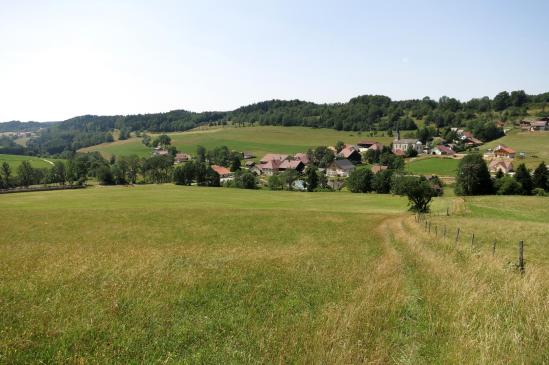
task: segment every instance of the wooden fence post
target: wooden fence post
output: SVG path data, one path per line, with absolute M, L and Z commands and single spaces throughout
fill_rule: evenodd
M 446 239 L 447 229 L 446 225 L 445 224 L 444 229 L 443 238 Z
M 429 235 L 431 232 L 431 222 L 429 221 L 428 230 Z
M 492 247 L 492 255 L 495 255 L 496 247 L 496 240 L 494 239 Z
M 519 241 L 519 252 L 518 267 L 521 274 L 524 274 L 525 270 L 524 259 L 524 243 L 521 239 L 521 241 Z
M 435 237 L 438 237 L 438 226 L 435 225 Z
M 447 216 L 449 216 L 449 209 L 447 206 L 446 215 Z
M 475 236 L 473 232 L 472 234 L 471 243 L 471 249 L 475 248 L 474 247 L 474 240 Z
M 424 227 L 425 231 L 427 231 L 427 227 L 428 223 L 425 219 L 425 229 Z
M 459 239 L 460 231 L 460 227 L 458 227 L 457 230 L 457 232 L 455 240 L 455 244 L 457 245 Z

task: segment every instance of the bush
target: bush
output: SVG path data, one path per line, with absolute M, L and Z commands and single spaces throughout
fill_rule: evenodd
M 96 176 L 98 180 L 101 185 L 113 185 L 114 183 L 114 177 L 110 168 L 107 164 L 102 166 L 98 167 L 96 171 Z
M 513 178 L 509 176 L 505 176 L 496 180 L 494 184 L 494 188 L 498 195 L 520 195 L 522 192 L 522 187 L 520 183 L 519 183 Z

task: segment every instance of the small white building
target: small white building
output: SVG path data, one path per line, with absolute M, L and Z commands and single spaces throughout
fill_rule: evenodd
M 393 153 L 396 153 L 396 151 L 400 151 L 406 153 L 406 152 L 410 147 L 414 148 L 417 152 L 420 155 L 423 151 L 423 146 L 422 142 L 416 139 L 397 139 L 393 140 Z

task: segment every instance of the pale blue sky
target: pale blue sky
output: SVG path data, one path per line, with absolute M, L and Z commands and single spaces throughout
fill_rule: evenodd
M 225 110 L 267 99 L 300 99 L 318 102 L 343 102 L 360 94 L 383 94 L 395 99 L 449 96 L 465 99 L 487 95 L 492 97 L 501 90 L 525 89 L 529 94 L 549 91 L 549 1 L 391 1 L 108 1 L 50 1 L 0 0 L 0 120 L 59 120 L 82 114 L 120 114 L 168 111 L 181 108 L 195 111 Z

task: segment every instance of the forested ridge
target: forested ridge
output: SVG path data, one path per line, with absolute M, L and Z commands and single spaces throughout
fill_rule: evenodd
M 465 102 L 445 96 L 436 101 L 430 98 L 396 101 L 381 95 L 364 95 L 353 98 L 346 103 L 320 104 L 298 100 L 275 100 L 265 101 L 241 107 L 233 111 L 223 112 L 203 112 L 199 113 L 182 110 L 176 110 L 165 113 L 107 116 L 84 115 L 53 124 L 45 123 L 37 123 L 43 127 L 48 127 L 39 131 L 38 135 L 30 140 L 24 153 L 33 154 L 59 154 L 65 151 L 75 151 L 81 148 L 101 143 L 114 141 L 111 132 L 115 129 L 120 130 L 121 139 L 127 138 L 131 132 L 143 131 L 160 132 L 185 131 L 200 125 L 237 124 L 296 126 L 304 126 L 354 131 L 387 130 L 415 130 L 419 122 L 436 129 L 454 126 L 475 130 L 491 124 L 498 120 L 517 121 L 528 115 L 541 116 L 549 116 L 549 92 L 530 96 L 521 90 L 511 92 L 504 91 L 496 95 L 493 99 L 488 97 L 475 98 Z M 17 122 L 8 122 L 11 130 L 24 130 L 25 123 Z M 36 122 L 29 122 L 32 130 L 37 130 Z M 6 129 L 8 124 L 0 124 L 0 131 Z

